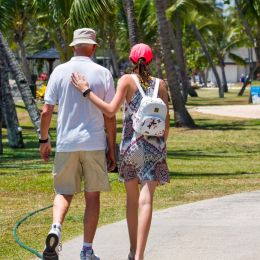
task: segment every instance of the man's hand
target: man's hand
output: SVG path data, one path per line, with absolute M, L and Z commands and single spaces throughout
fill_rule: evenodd
M 110 150 L 108 150 L 106 154 L 107 162 L 107 168 L 109 172 L 113 171 L 116 167 L 116 163 L 115 152 Z
M 41 157 L 45 162 L 49 161 L 49 157 L 51 153 L 51 145 L 48 141 L 48 143 L 41 143 L 40 146 L 40 153 Z

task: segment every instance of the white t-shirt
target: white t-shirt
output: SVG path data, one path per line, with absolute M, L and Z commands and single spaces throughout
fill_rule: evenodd
M 58 104 L 57 132 L 56 149 L 57 152 L 85 151 L 96 150 L 103 150 L 106 146 L 106 138 L 104 128 L 104 122 L 103 113 L 89 100 L 83 97 L 82 93 L 73 86 L 71 82 L 71 76 L 73 72 L 77 72 L 85 76 L 89 83 L 90 87 L 96 95 L 107 103 L 111 102 L 115 93 L 113 78 L 109 70 L 93 62 L 90 58 L 82 56 L 75 56 L 69 61 L 56 67 L 52 73 L 48 82 L 47 89 L 44 98 L 46 104 L 54 105 Z

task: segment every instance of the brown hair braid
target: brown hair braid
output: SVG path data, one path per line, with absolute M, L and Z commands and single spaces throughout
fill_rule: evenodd
M 141 83 L 143 85 L 149 85 L 149 81 L 151 76 L 150 73 L 150 72 L 145 63 L 145 59 L 143 58 L 139 58 L 138 61 L 134 66 L 132 70 L 132 72 L 133 72 L 137 73 L 140 77 Z

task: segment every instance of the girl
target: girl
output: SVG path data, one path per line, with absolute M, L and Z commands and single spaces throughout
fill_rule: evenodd
M 119 174 L 120 178 L 125 184 L 127 196 L 127 206 L 126 213 L 130 243 L 130 252 L 128 256 L 129 260 L 144 260 L 144 253 L 152 218 L 152 209 L 154 192 L 157 185 L 169 182 L 169 174 L 166 162 L 166 141 L 169 130 L 169 121 L 168 94 L 166 85 L 164 81 L 160 79 L 158 96 L 163 100 L 167 107 L 167 112 L 164 135 L 159 137 L 142 135 L 135 132 L 133 126 L 132 114 L 138 110 L 142 97 L 131 74 L 126 74 L 121 77 L 118 83 L 116 94 L 110 104 L 104 102 L 93 93 L 85 78 L 77 73 L 72 73 L 72 82 L 75 87 L 82 92 L 84 96 L 96 105 L 106 116 L 111 117 L 118 111 L 124 102 L 124 116 L 122 138 L 120 146 L 120 156 L 122 159 L 119 166 Z M 129 58 L 133 65 L 132 73 L 136 75 L 146 95 L 152 96 L 155 85 L 156 79 L 149 74 L 148 66 L 152 60 L 152 50 L 148 45 L 141 43 L 133 46 L 131 50 Z M 141 184 L 140 191 L 138 184 Z

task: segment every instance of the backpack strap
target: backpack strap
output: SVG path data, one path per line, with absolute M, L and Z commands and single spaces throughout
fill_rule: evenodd
M 155 78 L 156 80 L 154 89 L 153 94 L 153 96 L 151 97 L 155 98 L 159 95 L 158 94 L 160 79 L 159 78 Z
M 126 99 L 125 100 L 123 104 L 125 104 L 123 106 L 123 110 L 125 114 L 125 108 L 127 108 L 132 114 L 133 112 L 131 108 Z
M 131 74 L 131 75 L 137 86 L 139 91 L 140 91 L 140 92 L 143 98 L 144 97 L 146 96 L 139 82 L 138 78 L 135 74 Z

